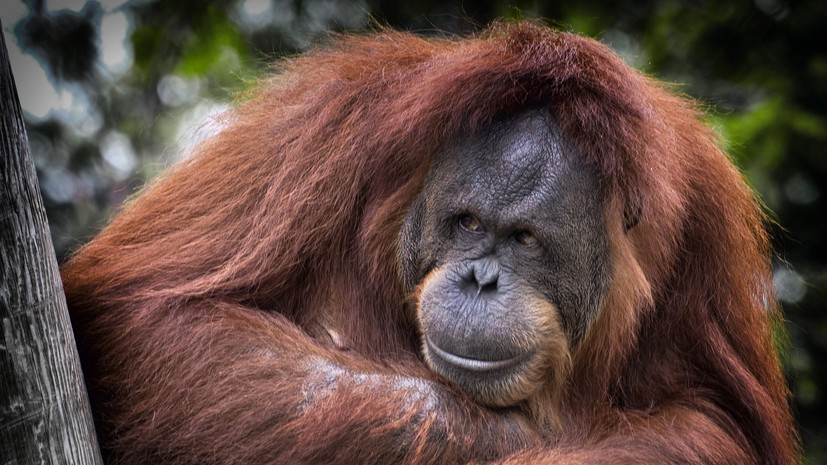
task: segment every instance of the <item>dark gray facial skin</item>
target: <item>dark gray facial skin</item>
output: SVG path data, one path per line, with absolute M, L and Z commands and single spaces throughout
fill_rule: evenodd
M 561 325 L 570 347 L 577 343 L 597 314 L 607 289 L 610 271 L 602 189 L 594 171 L 563 138 L 547 111 L 533 110 L 496 123 L 481 136 L 454 140 L 438 155 L 424 189 L 408 213 L 400 237 L 400 255 L 405 284 L 411 292 L 420 283 L 418 316 L 426 359 L 430 367 L 481 400 L 498 398 L 498 391 L 513 390 L 530 366 L 539 366 L 549 335 L 539 322 L 553 319 Z

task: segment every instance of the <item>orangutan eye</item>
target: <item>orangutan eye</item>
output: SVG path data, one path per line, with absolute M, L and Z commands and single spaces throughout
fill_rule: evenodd
M 479 220 L 475 217 L 471 215 L 462 215 L 459 220 L 459 225 L 464 229 L 470 232 L 478 233 L 483 231 L 483 227 Z
M 538 245 L 538 239 L 534 235 L 527 231 L 519 231 L 513 235 L 516 242 L 525 247 L 534 247 Z

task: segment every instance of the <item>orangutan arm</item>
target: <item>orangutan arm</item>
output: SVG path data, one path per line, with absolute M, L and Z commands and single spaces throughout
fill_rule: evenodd
M 120 352 L 102 365 L 111 398 L 124 399 L 111 418 L 115 455 L 121 463 L 226 463 L 266 464 L 337 463 L 429 464 L 486 461 L 539 442 L 523 417 L 516 412 L 487 410 L 461 398 L 417 368 L 383 367 L 350 353 L 325 349 L 285 319 L 242 307 L 222 304 L 208 308 L 180 308 L 130 320 L 121 329 Z
M 635 464 L 644 465 L 727 465 L 735 464 L 756 465 L 760 462 L 745 449 L 746 440 L 732 421 L 721 411 L 706 401 L 694 406 L 675 406 L 659 409 L 646 414 L 638 412 L 625 415 L 621 424 L 613 426 L 606 425 L 606 430 L 602 432 L 603 439 L 582 443 L 562 444 L 552 448 L 533 448 L 520 451 L 501 461 L 497 461 L 498 465 L 584 465 L 588 464 L 617 465 Z M 708 410 L 703 414 L 699 409 Z

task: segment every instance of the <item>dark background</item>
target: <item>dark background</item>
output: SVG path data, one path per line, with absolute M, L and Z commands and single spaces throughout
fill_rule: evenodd
M 631 65 L 676 85 L 675 89 L 700 100 L 708 112 L 707 121 L 720 135 L 722 143 L 772 213 L 776 288 L 785 311 L 790 342 L 782 354 L 808 463 L 827 463 L 827 315 L 822 311 L 827 301 L 827 201 L 827 51 L 823 44 L 827 22 L 827 2 L 780 0 L 679 1 L 675 0 L 466 1 L 305 0 L 171 1 L 4 0 L 0 10 L 43 193 L 59 261 L 102 226 L 122 201 L 216 127 L 213 116 L 231 103 L 233 94 L 255 83 L 273 59 L 303 51 L 335 31 L 366 31 L 383 24 L 428 35 L 473 33 L 496 18 L 539 17 L 558 28 L 591 36 L 611 46 Z

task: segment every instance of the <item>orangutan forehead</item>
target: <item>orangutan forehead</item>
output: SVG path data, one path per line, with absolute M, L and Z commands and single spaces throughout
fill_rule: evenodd
M 437 157 L 429 182 L 431 192 L 440 192 L 440 198 L 450 199 L 457 204 L 483 204 L 496 211 L 527 212 L 548 206 L 567 197 L 594 197 L 599 188 L 596 173 L 565 138 L 546 110 L 533 109 L 503 121 L 494 122 L 480 134 L 461 136 L 451 141 Z

